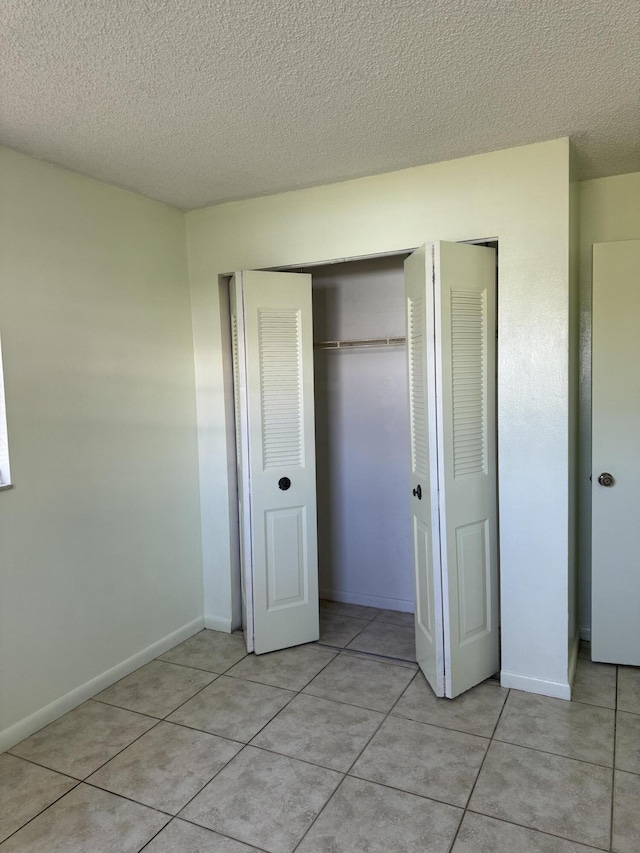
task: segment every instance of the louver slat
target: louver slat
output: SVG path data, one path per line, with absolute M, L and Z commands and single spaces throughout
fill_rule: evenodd
M 239 362 L 239 350 L 238 319 L 236 313 L 233 313 L 231 318 L 232 324 L 232 350 L 235 394 L 234 392 L 235 404 L 235 420 L 236 448 L 237 460 L 240 460 L 242 451 L 241 442 L 241 428 L 240 385 Z
M 453 384 L 453 461 L 455 478 L 486 472 L 486 436 L 484 376 L 486 307 L 485 294 L 459 291 L 451 291 L 452 378 Z
M 301 338 L 300 313 L 297 309 L 283 310 L 260 309 L 259 314 L 260 374 L 263 435 L 263 464 L 265 469 L 289 466 L 298 466 L 302 464 L 302 421 Z
M 411 411 L 411 441 L 413 470 L 426 477 L 428 473 L 427 438 L 427 402 L 425 396 L 425 375 L 424 350 L 423 303 L 421 298 L 409 298 L 409 326 L 408 330 L 409 344 L 409 364 L 411 397 L 410 401 Z

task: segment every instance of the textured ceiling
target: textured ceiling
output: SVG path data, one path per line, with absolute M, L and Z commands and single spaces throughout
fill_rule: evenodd
M 582 179 L 640 170 L 640 3 L 636 0 L 56 0 L 1 0 L 0 143 L 97 178 L 185 208 L 319 184 L 564 136 L 572 136 Z

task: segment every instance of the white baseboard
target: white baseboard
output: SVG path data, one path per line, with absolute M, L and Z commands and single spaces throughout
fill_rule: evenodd
M 319 592 L 321 598 L 342 603 L 353 604 L 397 611 L 414 613 L 414 601 L 358 593 L 346 592 L 325 588 L 321 588 Z
M 570 700 L 571 696 L 571 688 L 569 682 L 556 682 L 545 680 L 530 676 L 507 672 L 502 669 L 500 680 L 501 686 L 562 699 Z
M 227 633 L 231 633 L 233 629 L 232 620 L 231 618 L 222 617 L 211 615 L 205 615 L 204 620 L 204 627 L 208 629 Z
M 0 753 L 8 749 L 114 683 L 204 628 L 204 617 L 199 617 L 113 667 L 31 714 L 27 717 L 0 732 Z
M 580 639 L 587 642 L 591 642 L 591 627 L 582 627 L 580 630 Z

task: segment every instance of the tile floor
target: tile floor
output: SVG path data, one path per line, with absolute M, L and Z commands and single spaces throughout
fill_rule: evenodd
M 245 655 L 242 636 L 204 631 L 161 656 L 0 756 L 0 853 L 257 853 L 586 853 L 595 849 L 631 853 L 640 852 L 640 669 L 590 663 L 586 646 L 578 665 L 574 701 L 568 702 L 503 689 L 491 680 L 453 701 L 435 699 L 415 664 L 410 616 L 328 602 L 322 604 L 322 642 L 258 657 Z

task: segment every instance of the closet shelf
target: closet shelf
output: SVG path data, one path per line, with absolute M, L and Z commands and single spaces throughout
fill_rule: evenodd
M 322 341 L 314 343 L 313 348 L 330 350 L 335 349 L 347 349 L 354 348 L 375 347 L 396 346 L 406 344 L 406 337 L 402 336 L 400 337 L 390 337 L 333 341 Z

